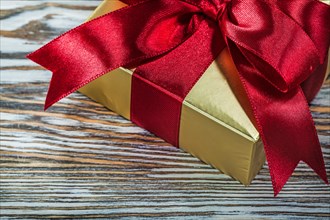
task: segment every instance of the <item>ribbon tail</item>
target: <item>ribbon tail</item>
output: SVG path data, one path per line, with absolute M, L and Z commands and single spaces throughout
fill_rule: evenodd
M 46 109 L 61 99 L 93 80 L 114 69 L 124 66 L 129 66 L 140 65 L 153 58 L 161 55 L 173 49 L 183 41 L 185 36 L 178 36 L 174 39 L 167 39 L 166 44 L 159 48 L 146 45 L 146 42 L 152 42 L 152 40 L 144 39 L 152 34 L 152 28 L 166 17 L 175 16 L 182 8 L 182 4 L 171 4 L 164 1 L 152 1 L 148 0 L 141 3 L 126 7 L 110 13 L 83 24 L 71 30 L 55 39 L 38 50 L 28 55 L 28 58 L 53 72 L 52 78 L 46 100 L 45 109 Z M 169 32 L 172 30 L 166 26 Z M 172 25 L 172 29 L 176 26 Z M 173 36 L 165 36 L 169 38 Z
M 261 113 L 255 113 L 261 122 L 265 124 L 264 121 L 268 121 L 272 120 L 273 128 L 278 128 L 277 131 L 269 131 L 269 128 L 259 124 L 259 129 L 262 130 L 264 143 L 274 191 L 274 197 L 278 194 L 291 176 L 299 162 L 303 161 L 311 167 L 319 176 L 324 182 L 328 184 L 328 181 L 325 166 L 321 149 L 316 130 L 308 106 L 306 99 L 300 87 L 291 94 L 286 94 L 284 95 L 290 99 L 287 107 L 283 107 L 280 111 L 284 114 L 288 115 L 292 119 L 280 121 L 276 116 L 274 117 Z M 283 140 L 285 133 L 290 134 L 287 136 L 289 140 Z M 291 134 L 296 131 L 298 135 Z M 277 118 L 275 123 L 272 118 Z M 253 89 L 248 89 L 253 93 Z M 280 131 L 284 129 L 284 133 Z M 274 134 L 278 131 L 278 135 Z
M 305 161 L 326 183 L 328 182 L 321 149 L 316 130 L 309 109 L 306 99 L 300 87 L 292 89 L 285 93 L 281 92 L 272 85 L 259 73 L 255 73 L 256 70 L 249 61 L 249 57 L 246 57 L 239 48 L 230 40 L 228 40 L 228 45 L 238 71 L 240 78 L 245 90 L 251 107 L 247 112 L 252 112 L 254 122 L 262 138 L 271 176 L 275 196 L 279 193 L 289 178 L 300 161 Z

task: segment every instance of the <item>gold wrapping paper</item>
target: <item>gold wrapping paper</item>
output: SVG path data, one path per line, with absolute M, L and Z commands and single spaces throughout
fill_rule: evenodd
M 205 162 L 236 179 L 245 185 L 249 184 L 261 168 L 265 161 L 265 156 L 263 150 L 263 146 L 257 131 L 242 108 L 227 81 L 225 76 L 235 74 L 236 69 L 231 59 L 227 50 L 224 50 L 215 61 L 211 65 L 189 93 L 183 103 L 181 115 L 179 139 L 179 147 Z M 130 102 L 132 71 L 123 68 L 119 68 L 99 78 L 80 89 L 82 93 L 128 119 L 130 119 Z M 124 6 L 120 1 L 115 0 L 113 1 L 103 1 L 93 14 L 89 20 Z

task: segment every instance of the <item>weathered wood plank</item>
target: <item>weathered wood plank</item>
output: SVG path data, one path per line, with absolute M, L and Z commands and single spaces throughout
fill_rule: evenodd
M 101 1 L 1 1 L 1 76 L 0 99 L 1 103 L 0 190 L 1 195 L 0 212 L 2 219 L 70 218 L 75 219 L 91 218 L 188 219 L 259 219 L 330 219 L 330 191 L 305 164 L 300 164 L 279 196 L 274 199 L 267 164 L 248 188 L 244 186 L 179 149 L 173 147 L 153 135 L 78 93 L 74 93 L 46 112 L 43 111 L 43 104 L 51 74 L 24 58 L 26 54 L 36 49 L 57 35 L 83 22 L 90 12 Z M 318 131 L 324 154 L 327 169 L 330 170 L 330 79 L 328 79 L 317 97 L 310 106 Z

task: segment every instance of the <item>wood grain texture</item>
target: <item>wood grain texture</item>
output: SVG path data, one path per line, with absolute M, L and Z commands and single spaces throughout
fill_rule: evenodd
M 43 104 L 51 74 L 24 58 L 27 53 L 36 49 L 57 35 L 83 22 L 100 1 L 1 1 L 1 86 L 0 90 L 1 98 L 1 177 L 0 182 L 1 190 L 1 219 L 29 219 L 62 218 L 85 219 L 89 218 L 106 219 L 259 219 L 330 219 L 330 191 L 306 164 L 300 164 L 287 184 L 277 198 L 273 198 L 273 194 L 267 164 L 248 188 L 244 186 L 179 149 L 173 147 L 144 130 L 78 93 L 73 94 L 59 102 L 47 112 L 43 112 Z M 327 170 L 330 171 L 330 80 L 328 79 L 310 108 L 314 118 L 322 145 Z

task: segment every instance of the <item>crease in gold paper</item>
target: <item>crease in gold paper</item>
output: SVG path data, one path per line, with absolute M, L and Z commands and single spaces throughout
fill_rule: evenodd
M 221 121 L 233 128 L 238 130 L 255 140 L 259 140 L 259 133 L 249 119 L 244 110 L 241 106 L 235 95 L 230 87 L 226 78 L 222 72 L 221 65 L 215 60 L 209 67 L 200 79 L 194 86 L 187 96 L 184 101 L 189 103 L 193 105 L 197 108 L 204 112 L 206 112 L 216 118 L 221 119 Z M 227 63 L 231 61 L 232 62 L 227 48 L 220 53 L 221 59 L 228 59 Z M 227 72 L 236 71 L 233 69 L 228 69 Z M 228 75 L 231 73 L 227 73 Z
M 179 144 L 181 148 L 199 158 L 203 161 L 219 169 L 224 173 L 230 175 L 244 184 L 248 185 L 263 165 L 265 158 L 263 151 L 263 147 L 257 131 L 251 122 L 232 91 L 222 71 L 220 64 L 215 61 L 210 66 L 188 94 L 183 103 L 179 136 Z M 232 62 L 228 51 L 225 49 L 220 55 L 221 60 L 226 59 L 229 67 L 228 62 Z M 232 68 L 224 68 L 229 73 L 236 70 Z

